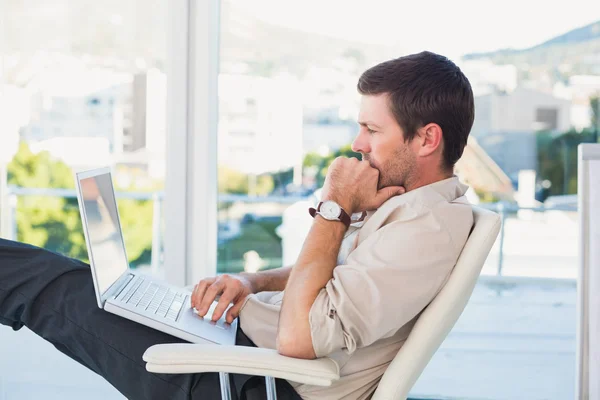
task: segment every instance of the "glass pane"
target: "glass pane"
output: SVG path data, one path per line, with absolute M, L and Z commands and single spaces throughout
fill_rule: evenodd
M 558 211 L 534 212 L 522 210 L 508 217 L 505 222 L 505 240 L 503 250 L 503 263 L 502 270 L 504 275 L 549 278 L 565 278 L 573 280 L 577 278 L 578 270 L 579 230 L 578 215 L 577 211 Z
M 119 199 L 119 208 L 129 261 L 133 268 L 145 268 L 156 273 L 161 270 L 161 202 L 165 173 L 166 80 L 164 70 L 166 51 L 166 0 L 102 2 L 59 0 L 41 2 L 9 0 L 2 3 L 2 58 L 1 81 L 3 94 L 1 147 L 7 149 L 0 158 L 1 175 L 8 176 L 8 194 L 2 194 L 2 235 L 88 261 L 74 189 L 73 172 L 110 165 Z
M 357 130 L 356 121 L 360 99 L 355 86 L 361 73 L 378 62 L 428 49 L 447 56 L 458 64 L 471 82 L 475 98 L 476 115 L 469 142 L 454 172 L 470 186 L 469 201 L 503 214 L 503 229 L 484 265 L 481 278 L 467 309 L 413 390 L 414 398 L 567 398 L 574 392 L 577 247 L 577 144 L 597 141 L 600 121 L 600 73 L 597 54 L 597 16 L 590 3 L 579 1 L 538 20 L 539 29 L 532 30 L 530 20 L 539 13 L 520 3 L 495 8 L 491 20 L 489 11 L 473 3 L 400 3 L 377 1 L 364 4 L 337 1 L 292 3 L 267 0 L 248 2 L 230 0 L 222 2 L 219 92 L 219 203 L 218 272 L 255 271 L 294 263 L 312 220 L 306 209 L 316 201 L 330 162 L 337 156 L 354 156 L 349 147 Z

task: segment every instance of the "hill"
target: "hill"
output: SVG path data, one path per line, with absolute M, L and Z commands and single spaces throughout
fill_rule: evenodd
M 385 57 L 389 58 L 398 56 L 391 47 L 357 42 L 288 28 L 266 22 L 236 7 L 228 1 L 222 1 L 221 6 L 221 52 L 222 68 L 229 64 L 244 63 L 250 66 L 252 73 L 260 75 L 268 75 L 275 69 L 284 69 L 296 74 L 302 75 L 309 66 L 331 66 L 339 57 L 352 60 L 357 71 L 362 71 L 368 66 L 380 61 Z
M 467 60 L 488 59 L 497 64 L 513 64 L 521 68 L 527 69 L 531 67 L 544 68 L 564 76 L 579 74 L 600 74 L 600 20 L 591 24 L 569 31 L 530 48 L 522 49 L 503 49 L 491 52 L 466 54 L 462 59 Z M 556 66 L 560 66 L 559 71 Z

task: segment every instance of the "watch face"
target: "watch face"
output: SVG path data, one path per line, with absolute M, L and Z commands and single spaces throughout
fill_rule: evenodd
M 320 209 L 320 213 L 323 217 L 327 219 L 332 220 L 338 219 L 341 213 L 341 208 L 336 202 L 332 201 L 326 201 L 321 205 Z

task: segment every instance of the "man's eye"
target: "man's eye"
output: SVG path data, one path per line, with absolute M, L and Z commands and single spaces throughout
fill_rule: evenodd
M 377 132 L 369 128 L 367 128 L 367 131 L 370 132 L 368 133 L 372 135 L 373 134 Z

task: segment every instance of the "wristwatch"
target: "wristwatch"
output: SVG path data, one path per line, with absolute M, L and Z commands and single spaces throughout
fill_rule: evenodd
M 319 202 L 316 209 L 311 207 L 309 210 L 310 215 L 314 218 L 318 214 L 327 220 L 334 221 L 339 221 L 343 222 L 346 226 L 348 228 L 351 222 L 351 218 L 348 214 L 339 204 L 334 201 L 329 200 L 324 202 Z

